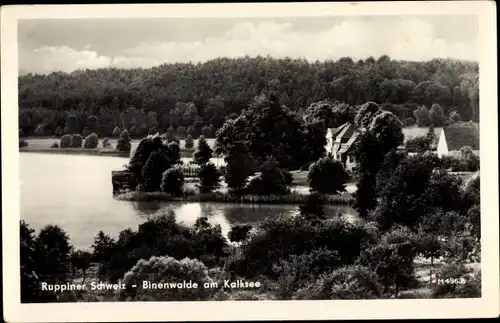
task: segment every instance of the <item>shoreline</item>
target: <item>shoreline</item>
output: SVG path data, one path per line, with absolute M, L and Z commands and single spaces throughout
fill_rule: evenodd
M 110 149 L 98 148 L 86 149 L 88 148 L 33 148 L 28 146 L 26 147 L 19 147 L 19 152 L 37 153 L 58 154 L 88 155 L 95 156 L 113 157 L 117 157 L 130 158 L 132 152 L 122 152 Z M 194 150 L 181 150 L 180 152 L 181 158 L 192 158 L 193 156 Z
M 117 194 L 113 197 L 118 201 L 141 202 L 201 202 L 224 203 L 255 204 L 275 204 L 300 205 L 305 202 L 309 194 L 302 194 L 294 192 L 282 195 L 253 195 L 247 194 L 239 196 L 235 196 L 228 193 L 217 192 L 211 193 L 199 194 L 180 197 L 174 197 L 167 193 L 161 192 L 146 192 L 130 191 Z M 325 205 L 340 205 L 352 207 L 354 204 L 354 196 L 350 195 L 329 195 L 325 196 Z

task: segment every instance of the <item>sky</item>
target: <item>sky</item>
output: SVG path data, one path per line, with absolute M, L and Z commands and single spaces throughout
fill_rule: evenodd
M 478 25 L 477 16 L 386 16 L 261 18 L 196 18 L 72 19 L 18 20 L 18 49 L 20 74 L 31 73 L 49 73 L 55 71 L 70 72 L 77 69 L 91 69 L 107 67 L 132 68 L 140 67 L 147 68 L 164 63 L 183 62 L 202 62 L 219 57 L 262 56 L 304 58 L 310 61 L 336 59 L 348 56 L 355 60 L 386 55 L 398 60 L 429 60 L 435 58 L 452 58 L 478 61 Z

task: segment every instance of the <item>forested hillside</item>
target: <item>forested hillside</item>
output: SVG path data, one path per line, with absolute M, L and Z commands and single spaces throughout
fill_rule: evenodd
M 479 104 L 478 64 L 474 62 L 436 59 L 428 62 L 393 61 L 385 55 L 376 60 L 372 58 L 355 62 L 349 58 L 332 61 L 310 63 L 300 59 L 277 59 L 264 57 L 232 59 L 222 58 L 199 64 L 167 64 L 147 69 L 117 69 L 79 70 L 69 74 L 60 72 L 44 75 L 27 74 L 19 77 L 19 119 L 20 135 L 59 136 L 65 133 L 84 133 L 96 132 L 100 136 L 116 135 L 123 129 L 129 130 L 132 136 L 141 136 L 149 132 L 169 130 L 180 135 L 188 132 L 196 136 L 200 134 L 212 137 L 228 118 L 236 118 L 261 92 L 273 92 L 278 99 L 279 103 L 300 114 L 312 103 L 323 100 L 356 106 L 372 100 L 395 114 L 406 124 L 417 123 L 423 126 L 440 119 L 431 120 L 436 113 L 444 116 L 443 123 L 450 119 L 478 120 Z

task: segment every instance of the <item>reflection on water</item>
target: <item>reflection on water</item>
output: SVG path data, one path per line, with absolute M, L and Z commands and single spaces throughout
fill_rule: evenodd
M 232 224 L 239 223 L 248 223 L 253 224 L 261 221 L 269 215 L 296 215 L 299 207 L 292 205 L 264 205 L 205 203 L 155 202 L 134 202 L 118 201 L 112 198 L 111 171 L 119 169 L 128 161 L 124 158 L 78 155 L 59 155 L 28 153 L 20 153 L 21 207 L 21 217 L 37 232 L 47 224 L 60 225 L 69 235 L 74 246 L 85 249 L 90 247 L 96 234 L 101 230 L 117 239 L 120 231 L 129 228 L 136 230 L 138 225 L 146 220 L 149 216 L 170 210 L 174 212 L 177 220 L 188 225 L 193 225 L 198 217 L 206 216 L 211 224 L 220 224 L 223 233 L 227 234 Z M 350 207 L 328 207 L 327 213 L 332 215 L 338 212 L 356 214 Z

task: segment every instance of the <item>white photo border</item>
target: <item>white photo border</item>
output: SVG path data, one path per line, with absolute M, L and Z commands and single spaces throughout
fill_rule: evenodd
M 409 1 L 403 2 L 328 3 L 165 4 L 148 5 L 144 4 L 92 5 L 54 5 L 2 6 L 1 11 L 1 80 L 2 182 L 3 266 L 4 320 L 11 322 L 41 322 L 144 321 L 275 320 L 413 318 L 458 318 L 497 317 L 499 313 L 499 263 L 498 157 L 496 34 L 496 5 L 494 1 Z M 145 302 L 20 304 L 19 218 L 20 210 L 18 130 L 18 47 L 17 24 L 20 19 L 132 18 L 175 17 L 294 17 L 317 16 L 354 16 L 358 15 L 477 15 L 479 19 L 480 121 L 480 168 L 486 175 L 481 178 L 481 201 L 482 297 L 477 299 L 345 300 L 317 301 L 255 301 Z

